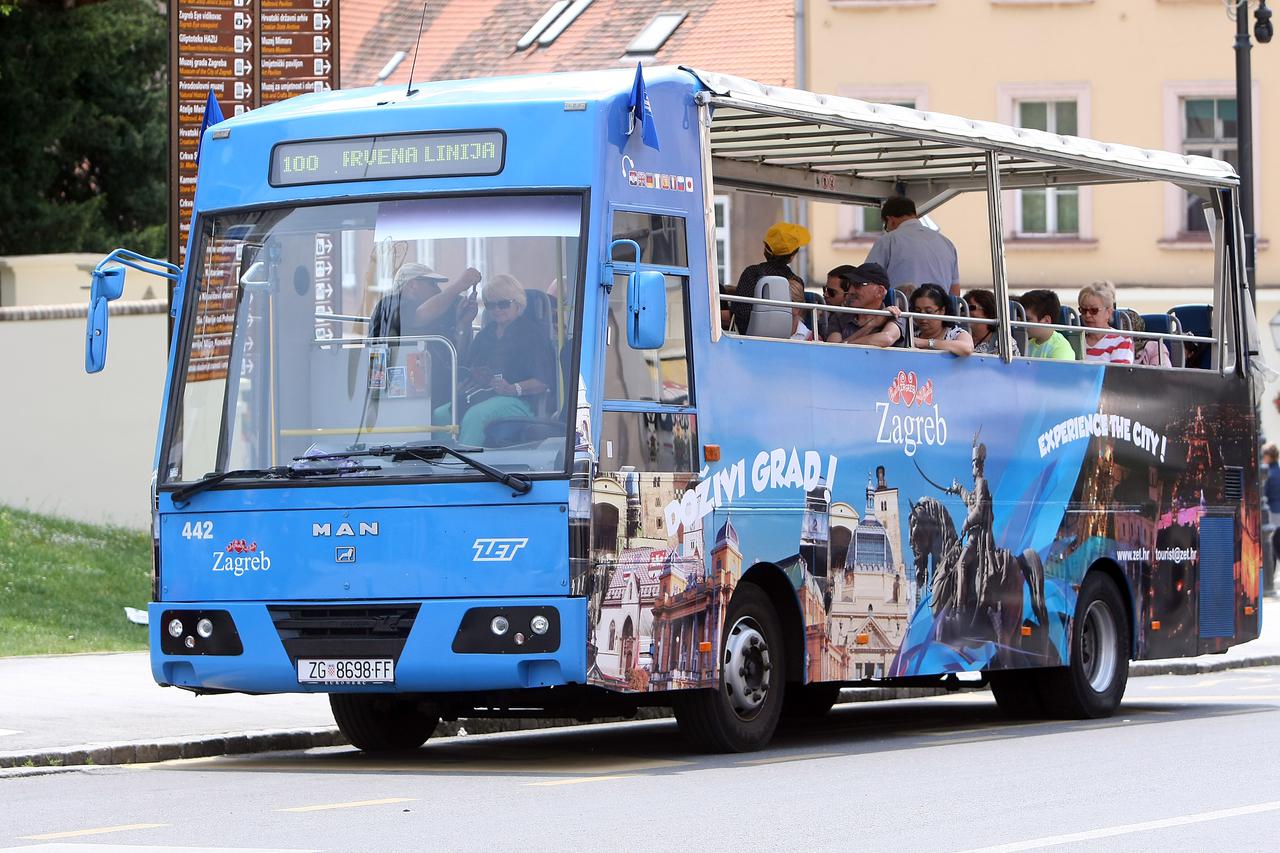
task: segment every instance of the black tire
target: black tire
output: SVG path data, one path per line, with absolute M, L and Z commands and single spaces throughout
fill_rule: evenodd
M 415 698 L 386 694 L 330 694 L 331 710 L 339 729 L 351 744 L 364 751 L 412 750 L 420 747 L 431 735 L 439 722 L 439 716 L 428 706 Z
M 839 700 L 841 686 L 837 684 L 822 683 L 803 685 L 793 683 L 787 686 L 782 712 L 783 717 L 789 719 L 815 718 L 825 716 Z
M 1018 719 L 1030 719 L 1049 717 L 1041 690 L 1041 670 L 1009 670 L 989 672 L 990 687 L 999 709 L 1007 716 Z
M 780 622 L 769 598 L 759 586 L 749 583 L 739 586 L 731 601 L 723 628 L 718 689 L 690 690 L 678 696 L 674 709 L 681 732 L 696 748 L 710 752 L 742 752 L 758 750 L 769 742 L 781 716 L 786 684 L 785 648 Z M 737 672 L 730 672 L 731 663 L 737 665 Z
M 1043 670 L 1041 676 L 1041 693 L 1047 710 L 1055 716 L 1074 719 L 1109 717 L 1121 703 L 1127 683 L 1130 645 L 1129 622 L 1124 598 L 1110 577 L 1096 570 L 1087 574 L 1080 589 L 1071 629 L 1070 659 L 1069 666 Z

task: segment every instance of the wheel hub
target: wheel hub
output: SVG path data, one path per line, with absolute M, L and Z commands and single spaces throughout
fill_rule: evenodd
M 1118 633 L 1115 617 L 1110 608 L 1100 601 L 1094 601 L 1086 612 L 1081 635 L 1081 662 L 1085 676 L 1093 690 L 1100 693 L 1107 691 L 1112 685 L 1116 674 L 1118 663 L 1117 641 Z
M 770 652 L 764 636 L 755 620 L 749 617 L 742 617 L 733 625 L 726 639 L 723 660 L 723 686 L 731 708 L 740 719 L 749 720 L 755 717 L 765 703 L 770 687 L 771 666 Z

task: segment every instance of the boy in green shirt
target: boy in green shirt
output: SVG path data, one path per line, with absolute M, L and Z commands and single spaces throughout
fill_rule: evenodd
M 1072 361 L 1076 360 L 1076 353 L 1064 336 L 1055 330 L 1036 327 L 1027 327 L 1028 338 L 1025 356 L 1029 357 Z M 1056 324 L 1060 322 L 1061 308 L 1058 296 L 1052 290 L 1032 290 L 1017 299 L 1023 305 L 1029 322 Z

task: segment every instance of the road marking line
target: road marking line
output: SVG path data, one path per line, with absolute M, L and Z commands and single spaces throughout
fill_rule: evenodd
M 615 774 L 613 775 L 603 775 L 564 779 L 548 780 L 530 783 L 526 786 L 556 786 L 625 779 L 637 778 L 640 774 Z
M 402 803 L 416 801 L 416 798 L 384 798 L 384 799 L 304 806 L 279 809 L 276 811 L 297 813 L 370 806 Z
M 162 828 L 168 826 L 167 824 L 150 823 L 139 823 L 70 831 L 48 833 L 25 836 L 20 837 L 25 840 L 51 840 L 94 835 L 142 829 Z
M 963 853 L 1013 853 L 1130 834 L 1157 830 L 1229 818 L 1280 810 L 1280 800 L 1247 806 L 1211 811 L 1171 818 L 1116 826 L 1081 832 L 1040 838 L 988 847 L 972 849 Z
M 1226 695 L 1213 695 L 1194 694 L 1178 696 L 1152 696 L 1142 701 L 1161 702 L 1175 702 L 1192 703 L 1215 702 L 1246 702 L 1269 701 L 1280 701 L 1280 695 L 1251 695 L 1243 696 L 1238 694 Z
M 0 737 L 13 735 L 22 733 L 18 730 L 0 729 Z
M 796 754 L 738 761 L 737 764 L 744 765 L 756 765 L 756 766 L 824 758 L 841 756 L 843 753 L 829 752 Z

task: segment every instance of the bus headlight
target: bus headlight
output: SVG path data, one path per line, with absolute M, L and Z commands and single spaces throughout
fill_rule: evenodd
M 184 631 L 184 626 L 180 619 L 174 618 L 168 624 L 168 631 L 171 637 L 176 638 L 181 637 Z
M 540 614 L 534 616 L 531 620 L 530 627 L 533 632 L 538 635 L 542 635 L 546 634 L 550 626 L 549 620 L 544 616 Z
M 202 638 L 208 639 L 213 634 L 213 624 L 208 618 L 202 618 L 197 622 L 196 629 L 196 633 Z
M 495 616 L 492 620 L 490 624 L 491 629 L 494 634 L 500 636 L 505 635 L 509 628 L 509 622 L 507 618 L 503 616 Z

